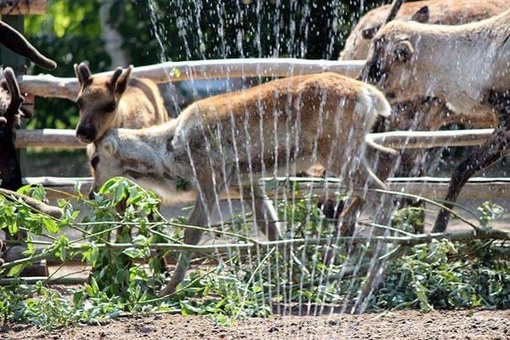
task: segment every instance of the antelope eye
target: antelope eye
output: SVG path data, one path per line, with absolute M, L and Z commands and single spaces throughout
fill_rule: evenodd
M 116 108 L 116 104 L 115 102 L 111 102 L 107 104 L 104 107 L 104 111 L 107 112 L 111 112 L 115 110 Z
M 97 170 L 97 166 L 99 162 L 99 156 L 97 155 L 95 155 L 91 160 L 90 162 L 91 166 L 94 170 Z
M 82 109 L 83 101 L 81 98 L 77 100 L 77 105 L 80 110 Z
M 174 149 L 172 143 L 173 138 L 171 136 L 168 140 L 167 138 L 166 147 L 167 152 L 173 152 Z

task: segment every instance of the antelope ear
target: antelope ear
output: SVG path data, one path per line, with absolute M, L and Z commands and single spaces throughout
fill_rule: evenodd
M 369 40 L 373 38 L 379 30 L 381 26 L 380 25 L 374 27 L 362 30 L 361 33 L 362 38 L 365 39 Z
M 409 61 L 412 57 L 414 53 L 414 49 L 410 41 L 408 40 L 398 41 L 397 43 L 394 50 L 394 54 L 395 60 L 399 61 L 400 62 L 405 62 Z
M 109 155 L 115 156 L 117 152 L 119 146 L 117 140 L 114 138 L 105 137 L 101 143 L 102 146 Z
M 412 16 L 411 20 L 414 21 L 421 23 L 427 23 L 429 20 L 430 16 L 430 12 L 428 6 L 424 6 L 419 10 Z
M 78 65 L 76 63 L 74 66 L 76 75 L 81 86 L 86 85 L 87 85 L 91 83 L 91 72 L 88 66 L 83 62 Z
M 115 91 L 116 93 L 119 97 L 124 93 L 131 78 L 131 73 L 134 65 L 130 65 L 127 69 L 125 69 L 119 77 L 115 87 Z

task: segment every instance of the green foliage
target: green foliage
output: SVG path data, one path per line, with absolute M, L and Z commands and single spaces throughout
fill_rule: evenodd
M 0 209 L 3 213 L 1 222 L 2 229 L 14 231 L 21 230 L 28 232 L 26 258 L 18 260 L 19 265 L 7 263 L 6 267 L 10 269 L 9 275 L 17 276 L 23 267 L 42 257 L 53 256 L 64 262 L 73 258 L 81 251 L 82 259 L 94 269 L 89 282 L 72 293 L 73 299 L 45 287 L 42 282 L 33 287 L 18 285 L 3 288 L 0 292 L 5 301 L 0 306 L 0 310 L 7 319 L 30 322 L 46 327 L 52 328 L 74 323 L 114 317 L 124 312 L 141 313 L 156 311 L 169 311 L 168 305 L 162 301 L 155 303 L 147 303 L 156 298 L 156 290 L 161 284 L 161 255 L 153 259 L 149 248 L 152 243 L 166 243 L 169 239 L 161 236 L 163 226 L 158 209 L 159 201 L 154 194 L 146 191 L 124 179 L 113 179 L 105 184 L 94 201 L 85 200 L 81 197 L 77 197 L 77 204 L 88 206 L 92 213 L 80 221 L 78 219 L 79 211 L 75 211 L 72 205 L 63 200 L 58 203 L 64 210 L 64 218 L 56 219 L 33 211 L 22 202 L 8 200 L 0 195 Z M 61 232 L 65 228 L 72 228 L 83 231 L 85 235 L 83 239 L 71 241 L 66 235 L 51 236 Z M 32 241 L 34 237 L 51 239 L 51 243 L 36 255 Z M 44 191 L 39 188 L 31 189 L 27 187 L 19 190 L 38 198 L 44 198 Z M 130 243 L 125 246 L 111 242 L 111 231 L 124 229 L 116 241 Z M 132 241 L 125 226 L 136 226 L 137 234 Z M 117 208 L 124 203 L 125 209 Z M 26 294 L 19 293 L 23 288 Z
M 467 245 L 455 244 L 447 240 L 442 240 L 431 244 L 414 247 L 408 254 L 391 262 L 384 286 L 376 297 L 373 303 L 377 308 L 394 308 L 417 307 L 426 312 L 433 309 L 470 308 L 480 307 L 505 309 L 510 307 L 510 271 L 507 260 L 499 260 L 493 255 L 494 250 L 487 244 L 483 245 L 479 242 L 473 242 Z M 476 250 L 478 254 L 472 257 Z
M 187 287 L 186 291 L 179 295 L 181 312 L 182 315 L 210 315 L 216 319 L 220 324 L 229 324 L 232 320 L 247 317 L 265 317 L 271 315 L 271 311 L 267 303 L 267 299 L 262 288 L 256 284 L 251 284 L 230 273 L 204 276 L 199 272 L 194 272 L 184 283 Z
M 104 184 L 95 200 L 90 202 L 94 213 L 90 216 L 85 217 L 83 221 L 87 226 L 85 230 L 91 232 L 89 240 L 92 244 L 109 243 L 112 238 L 111 232 L 116 231 L 115 239 L 116 243 L 129 243 L 133 245 L 122 250 L 116 249 L 106 249 L 100 252 L 95 246 L 83 253 L 83 258 L 93 269 L 92 278 L 100 291 L 110 297 L 119 298 L 127 303 L 128 309 L 145 300 L 155 298 L 156 294 L 153 279 L 158 279 L 158 274 L 162 271 L 161 258 L 151 260 L 150 244 L 168 241 L 160 236 L 163 232 L 158 208 L 159 202 L 154 193 L 145 191 L 138 186 L 124 179 L 111 179 Z M 131 241 L 131 233 L 136 225 L 137 233 L 135 238 Z M 134 263 L 135 259 L 142 262 Z M 145 266 L 149 264 L 149 271 Z
M 279 247 L 269 244 L 245 251 L 240 247 L 233 246 L 227 254 L 214 253 L 214 263 L 199 265 L 197 269 L 190 270 L 173 297 L 158 299 L 157 294 L 164 281 L 162 259 L 167 253 L 154 249 L 181 243 L 180 231 L 185 219 L 167 220 L 158 213 L 159 202 L 155 195 L 121 177 L 107 181 L 93 201 L 77 197 L 76 202 L 90 211 L 83 219 L 70 201 L 60 200 L 59 205 L 65 211 L 62 219 L 56 219 L 33 211 L 22 202 L 0 196 L 0 226 L 4 231 L 21 230 L 28 232 L 26 258 L 3 265 L 0 270 L 16 277 L 23 267 L 39 259 L 52 256 L 64 262 L 79 255 L 93 270 L 84 286 L 65 291 L 53 289 L 43 281 L 31 286 L 24 284 L 22 278 L 15 284 L 0 287 L 0 314 L 7 320 L 33 323 L 46 328 L 54 328 L 73 324 L 95 322 L 125 314 L 147 314 L 159 312 L 178 312 L 184 315 L 209 315 L 221 324 L 228 325 L 238 318 L 270 316 L 274 305 L 294 303 L 349 305 L 362 286 L 366 270 L 372 258 L 369 242 L 357 243 L 354 248 L 344 239 L 338 237 L 336 222 L 325 219 L 319 208 L 317 196 L 302 195 L 293 181 L 285 183 L 300 199 L 277 204 L 280 216 L 289 222 L 286 239 L 300 241 Z M 419 308 L 424 311 L 441 308 L 510 308 L 510 274 L 506 248 L 489 241 L 473 241 L 463 244 L 442 240 L 413 247 L 388 261 L 383 287 L 370 300 L 369 309 Z M 241 245 L 250 241 L 251 223 L 246 217 L 234 216 L 215 236 L 225 242 Z M 498 217 L 499 207 L 486 203 L 481 208 L 486 216 L 483 221 Z M 24 187 L 20 191 L 43 200 L 46 194 L 40 187 Z M 73 241 L 62 233 L 65 227 L 83 231 L 84 237 Z M 407 226 L 409 218 L 400 218 L 401 224 L 396 223 L 393 229 Z M 44 249 L 37 249 L 37 239 L 47 239 Z M 413 216 L 412 212 L 399 212 L 400 217 Z M 346 196 L 339 193 L 338 200 L 346 200 Z M 167 228 L 174 225 L 173 233 Z
M 479 218 L 481 225 L 485 227 L 489 227 L 489 225 L 492 221 L 497 219 L 502 216 L 504 212 L 504 208 L 497 204 L 487 201 L 482 204 L 478 209 L 479 210 L 481 214 Z

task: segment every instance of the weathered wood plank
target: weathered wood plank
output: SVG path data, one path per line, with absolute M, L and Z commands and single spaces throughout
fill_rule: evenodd
M 455 130 L 433 131 L 396 131 L 381 133 L 374 133 L 369 135 L 375 142 L 391 148 L 402 149 L 412 149 L 421 148 L 442 147 L 447 146 L 451 147 L 464 146 L 477 146 L 486 141 L 489 136 L 493 133 L 493 129 L 470 129 L 468 130 Z
M 369 135 L 375 142 L 385 146 L 397 149 L 428 148 L 448 146 L 452 147 L 457 146 L 477 146 L 484 142 L 492 133 L 494 129 L 472 129 L 470 130 L 427 131 L 400 131 L 380 133 L 375 133 Z M 52 129 L 43 129 L 39 130 L 18 130 L 16 144 L 17 148 L 36 147 L 61 148 L 72 149 L 84 148 L 87 146 L 81 143 L 76 139 L 74 130 Z
M 444 199 L 450 178 L 424 177 L 416 178 L 388 178 L 388 190 L 398 192 L 417 195 L 431 199 Z M 461 198 L 493 199 L 498 198 L 506 198 L 510 196 L 510 178 L 494 178 L 472 177 L 464 187 L 460 195 Z M 82 194 L 87 195 L 91 187 L 92 179 L 88 177 L 76 178 L 52 177 L 33 177 L 24 179 L 24 184 L 40 184 L 47 188 L 58 190 L 60 192 L 52 191 L 48 191 L 48 199 L 64 198 L 68 198 L 68 194 L 75 194 L 75 186 L 78 182 L 80 186 Z M 311 187 L 316 194 L 323 192 L 327 186 L 334 191 L 336 179 L 328 179 L 329 184 L 324 180 L 317 178 L 313 178 L 291 177 L 290 179 L 299 183 L 300 191 L 309 193 Z M 269 196 L 275 193 L 271 190 L 266 190 Z M 228 198 L 224 193 L 221 198 Z M 238 199 L 238 196 L 231 197 L 231 199 Z M 188 199 L 193 200 L 193 196 L 190 195 Z
M 86 148 L 86 144 L 79 142 L 75 135 L 75 130 L 65 129 L 48 129 L 26 130 L 17 130 L 16 146 L 17 148 L 38 147 L 68 149 L 82 149 Z
M 168 62 L 155 65 L 137 67 L 133 68 L 133 76 L 148 78 L 158 83 L 165 83 L 177 81 L 219 78 L 248 77 L 266 77 L 275 76 L 284 77 L 293 75 L 319 73 L 329 71 L 338 73 L 353 77 L 357 77 L 365 61 L 339 61 L 317 60 L 262 58 L 248 58 L 246 59 L 232 59 L 210 60 L 175 62 Z M 18 79 L 22 91 L 40 97 L 51 97 L 68 99 L 74 101 L 79 90 L 79 85 L 76 78 L 70 78 L 54 77 L 50 75 L 41 75 L 33 76 L 27 75 Z M 171 76 L 175 70 L 179 70 L 179 76 Z M 98 74 L 102 75 L 112 75 L 113 71 Z

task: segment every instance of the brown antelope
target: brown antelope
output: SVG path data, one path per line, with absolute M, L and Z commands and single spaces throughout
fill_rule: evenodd
M 447 208 L 452 208 L 463 186 L 473 174 L 489 166 L 508 153 L 510 140 L 510 107 L 509 100 L 510 82 L 508 62 L 510 55 L 509 30 L 510 9 L 497 16 L 477 22 L 457 26 L 431 25 L 413 22 L 393 21 L 382 27 L 373 40 L 372 49 L 361 77 L 380 88 L 391 102 L 400 102 L 426 96 L 441 98 L 446 101 L 451 109 L 469 116 L 477 117 L 487 115 L 496 115 L 497 121 L 493 135 L 482 146 L 459 165 L 453 172 L 445 200 Z M 450 212 L 443 208 L 439 213 L 432 232 L 442 232 L 446 230 Z
M 174 199 L 180 194 L 176 187 L 176 179 L 184 180 L 191 184 L 196 196 L 196 202 L 189 219 L 189 225 L 210 226 L 210 214 L 212 209 L 217 206 L 219 193 L 231 189 L 232 185 L 238 185 L 245 198 L 251 199 L 255 221 L 263 221 L 265 216 L 269 216 L 267 223 L 258 223 L 259 228 L 272 241 L 281 237 L 274 208 L 264 199 L 265 195 L 258 185 L 258 179 L 261 175 L 272 176 L 280 174 L 289 175 L 317 163 L 322 164 L 350 188 L 385 187 L 372 173 L 364 157 L 367 135 L 377 117 L 390 115 L 390 107 L 383 94 L 370 85 L 333 73 L 322 73 L 313 75 L 297 76 L 272 81 L 243 91 L 219 95 L 195 102 L 183 111 L 178 118 L 162 125 L 139 130 L 113 129 L 97 144 L 95 170 L 98 180 L 96 185 L 100 185 L 102 180 L 114 176 L 126 176 L 156 191 L 165 198 Z M 162 291 L 162 295 L 172 294 L 184 277 L 188 265 L 183 254 L 168 286 Z M 201 240 L 202 230 L 187 228 L 184 235 L 184 243 L 195 245 Z M 368 141 L 373 146 L 392 152 L 386 149 Z
M 95 149 L 94 143 L 101 138 L 109 129 L 118 127 L 136 129 L 167 122 L 168 116 L 157 85 L 149 79 L 139 79 L 130 77 L 133 67 L 129 65 L 128 69 L 117 68 L 111 77 L 92 75 L 87 65 L 82 63 L 75 66 L 75 72 L 81 86 L 76 100 L 79 108 L 80 120 L 76 129 L 76 136 L 81 142 L 89 144 L 86 152 L 92 162 Z M 93 198 L 93 190 L 89 195 Z M 92 173 L 94 173 L 92 164 Z

